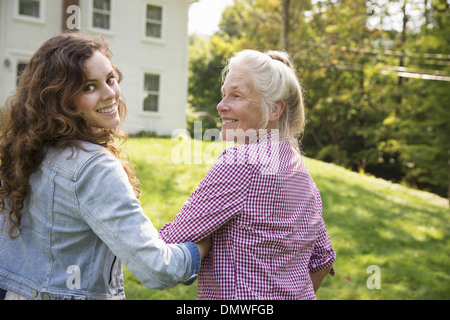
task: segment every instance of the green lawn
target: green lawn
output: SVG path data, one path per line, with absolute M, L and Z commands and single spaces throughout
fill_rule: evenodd
M 448 201 L 432 194 L 418 191 L 371 177 L 354 173 L 337 166 L 310 159 L 305 159 L 311 174 L 316 182 L 321 193 L 323 201 L 323 213 L 328 232 L 337 254 L 335 265 L 336 276 L 325 279 L 317 295 L 318 299 L 450 299 L 450 276 L 448 272 L 450 265 L 450 230 Z M 127 141 L 126 146 L 130 159 L 137 168 L 143 186 L 141 200 L 144 211 L 158 229 L 175 216 L 206 173 L 215 155 L 213 152 L 207 163 L 191 164 L 176 164 L 172 155 L 184 147 L 180 142 L 156 138 L 131 138 Z M 191 287 L 182 286 L 162 291 L 146 289 L 125 269 L 125 289 L 128 299 L 139 299 L 190 300 L 196 298 L 196 283 Z M 379 266 L 381 289 L 369 289 L 365 283 L 373 274 L 366 269 L 371 265 Z M 202 148 L 209 152 L 211 147 L 218 144 L 203 143 Z M 196 153 L 192 150 L 191 159 L 200 154 L 197 147 Z

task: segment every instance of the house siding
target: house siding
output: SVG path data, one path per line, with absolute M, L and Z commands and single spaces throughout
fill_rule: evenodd
M 33 54 L 41 45 L 44 41 L 60 32 L 61 20 L 60 11 L 61 13 L 61 3 L 51 0 L 44 0 L 43 10 L 43 21 L 41 22 L 19 17 L 15 12 L 18 0 L 0 0 L 0 8 L 2 8 L 0 14 L 0 65 L 0 101 L 3 103 L 8 95 L 12 93 L 15 89 L 16 79 L 16 67 L 18 62 L 25 62 L 29 60 Z M 55 16 L 54 11 L 58 12 Z
M 186 122 L 187 83 L 188 79 L 188 11 L 191 0 L 112 0 L 111 30 L 105 32 L 91 27 L 92 0 L 79 0 L 81 33 L 99 33 L 109 42 L 113 57 L 113 62 L 119 67 L 123 74 L 121 89 L 128 108 L 127 119 L 122 126 L 127 132 L 151 131 L 161 135 L 169 135 L 176 129 L 185 128 Z M 44 0 L 45 18 L 43 23 L 23 21 L 14 18 L 15 0 L 0 0 L 0 87 L 0 98 L 4 99 L 15 87 L 16 65 L 18 61 L 28 60 L 44 41 L 61 31 L 64 10 L 62 1 Z M 163 7 L 163 29 L 162 40 L 151 41 L 145 38 L 145 11 L 147 3 Z M 159 108 L 158 112 L 143 111 L 144 77 L 145 72 L 160 74 Z M 10 59 L 10 67 L 5 67 L 5 58 Z

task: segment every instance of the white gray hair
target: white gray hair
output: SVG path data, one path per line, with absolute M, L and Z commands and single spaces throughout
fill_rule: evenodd
M 224 82 L 227 75 L 232 69 L 246 72 L 253 84 L 255 90 L 262 96 L 262 110 L 266 121 L 265 124 L 267 126 L 270 112 L 276 105 L 279 100 L 285 102 L 285 109 L 278 122 L 278 127 L 280 139 L 289 140 L 294 147 L 298 149 L 298 142 L 297 138 L 303 133 L 305 124 L 305 118 L 302 89 L 294 68 L 292 61 L 287 53 L 280 51 L 269 51 L 264 53 L 253 50 L 244 50 L 235 54 L 229 61 L 222 74 Z

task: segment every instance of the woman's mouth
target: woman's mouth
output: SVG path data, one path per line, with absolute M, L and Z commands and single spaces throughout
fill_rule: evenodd
M 222 119 L 222 124 L 224 125 L 233 123 L 238 121 L 239 120 L 231 119 Z
M 115 103 L 111 106 L 96 110 L 96 112 L 104 114 L 112 113 L 116 111 L 118 106 L 117 103 Z

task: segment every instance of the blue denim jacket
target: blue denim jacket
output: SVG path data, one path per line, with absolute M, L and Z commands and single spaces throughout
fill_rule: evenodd
M 124 299 L 122 263 L 148 288 L 163 289 L 182 283 L 188 285 L 195 281 L 200 267 L 200 255 L 197 246 L 191 242 L 174 245 L 165 244 L 158 236 L 158 232 L 144 214 L 120 162 L 105 149 L 97 145 L 82 143 L 89 152 L 80 150 L 64 149 L 49 148 L 41 165 L 30 177 L 31 192 L 22 209 L 21 236 L 13 241 L 8 235 L 9 223 L 4 212 L 0 214 L 0 287 L 30 299 Z

